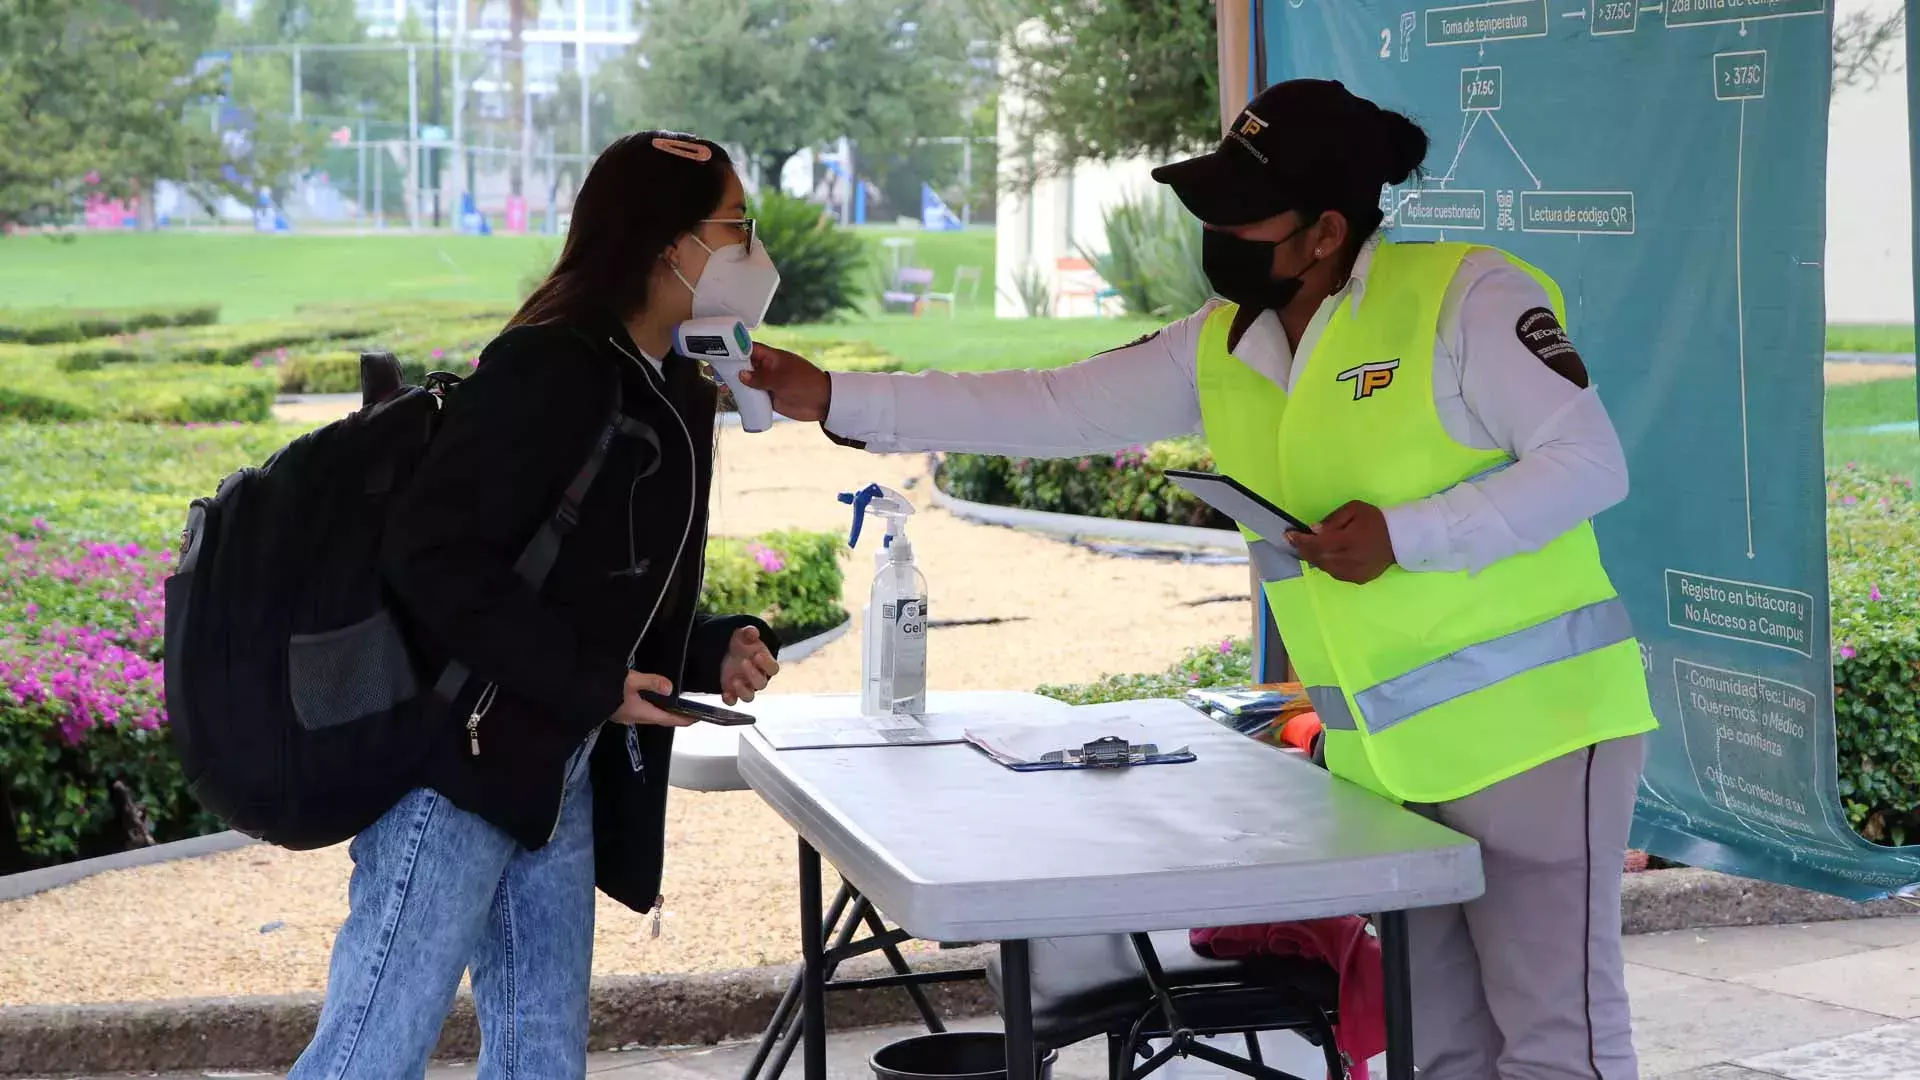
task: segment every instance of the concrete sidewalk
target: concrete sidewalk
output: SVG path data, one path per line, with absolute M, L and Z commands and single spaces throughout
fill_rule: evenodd
M 1920 1079 L 1920 917 L 1781 926 L 1689 930 L 1637 936 L 1626 941 L 1642 1076 L 1678 1080 L 1910 1080 Z M 752 1046 L 731 1045 L 716 1048 L 628 1051 L 593 1055 L 588 1069 L 594 1080 L 737 1080 L 751 1056 Z M 916 1033 L 914 1028 L 880 1028 L 834 1034 L 830 1050 L 831 1080 L 866 1080 L 868 1055 L 879 1045 Z M 1057 1080 L 1103 1080 L 1105 1051 L 1095 1042 L 1063 1054 L 1053 1073 Z M 466 1080 L 476 1075 L 472 1064 L 447 1064 L 431 1070 L 432 1080 Z M 1184 1063 L 1167 1080 L 1200 1080 L 1201 1067 Z M 1298 1072 L 1307 1067 L 1289 1055 L 1272 1063 Z M 955 1026 L 971 1029 L 995 1027 L 993 1021 L 973 1020 Z M 222 1071 L 220 1077 L 272 1075 Z M 216 1074 L 178 1074 L 176 1080 Z M 786 1076 L 800 1080 L 796 1064 Z

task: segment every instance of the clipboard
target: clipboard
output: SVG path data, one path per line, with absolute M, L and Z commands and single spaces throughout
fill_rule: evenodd
M 1113 770 L 1149 765 L 1190 763 L 1198 758 L 1187 746 L 1163 752 L 1156 743 L 1135 741 L 1122 736 L 1105 736 L 1086 741 L 1081 745 L 1049 750 L 1027 756 L 988 733 L 967 731 L 966 740 L 991 759 L 1011 771 L 1026 772 L 1077 770 Z
M 1246 487 L 1232 477 L 1220 474 L 1188 470 L 1167 469 L 1163 474 L 1171 481 L 1267 541 L 1284 545 L 1287 531 L 1311 533 L 1313 528 Z

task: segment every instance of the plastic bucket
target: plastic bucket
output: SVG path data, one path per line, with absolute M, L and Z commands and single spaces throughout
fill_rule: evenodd
M 1002 1032 L 949 1032 L 918 1036 L 895 1042 L 877 1050 L 869 1060 L 875 1080 L 1005 1080 L 1007 1040 Z M 1039 1066 L 1039 1080 L 1049 1080 L 1057 1052 L 1048 1050 Z

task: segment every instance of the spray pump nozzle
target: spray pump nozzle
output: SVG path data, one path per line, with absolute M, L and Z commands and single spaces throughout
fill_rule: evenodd
M 915 511 L 911 503 L 902 493 L 875 483 L 855 492 L 838 494 L 838 501 L 853 506 L 853 517 L 849 540 L 849 547 L 857 547 L 865 517 L 870 514 L 885 519 L 887 523 L 883 547 L 891 548 L 896 537 L 904 537 L 905 519 Z

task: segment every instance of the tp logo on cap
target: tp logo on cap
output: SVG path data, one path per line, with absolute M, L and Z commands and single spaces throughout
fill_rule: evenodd
M 1395 370 L 1400 366 L 1400 359 L 1363 364 L 1339 373 L 1336 381 L 1352 381 L 1354 385 L 1354 401 L 1370 398 L 1376 391 L 1384 390 L 1393 382 Z
M 1265 121 L 1256 116 L 1250 110 L 1243 112 L 1238 130 L 1241 135 L 1249 138 L 1258 136 L 1269 125 Z

